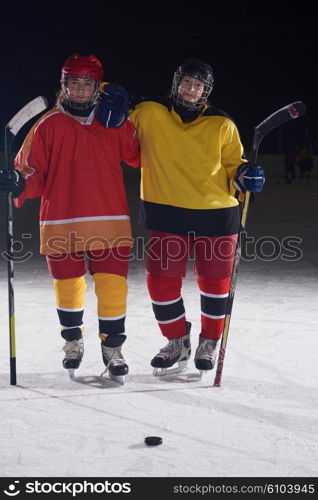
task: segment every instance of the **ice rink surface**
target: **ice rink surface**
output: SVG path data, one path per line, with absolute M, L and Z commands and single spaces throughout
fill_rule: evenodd
M 44 258 L 38 256 L 37 200 L 15 212 L 15 240 L 22 239 L 22 235 L 31 234 L 31 238 L 23 238 L 25 248 L 36 254 L 25 263 L 15 263 L 15 283 L 17 386 L 10 386 L 6 262 L 1 258 L 0 347 L 0 475 L 7 477 L 52 476 L 71 477 L 253 477 L 316 477 L 318 466 L 318 369 L 317 305 L 318 287 L 317 247 L 318 179 L 314 177 L 309 186 L 285 185 L 283 179 L 268 177 L 264 190 L 250 207 L 247 225 L 248 236 L 262 242 L 263 260 L 241 260 L 221 386 L 213 388 L 214 371 L 201 380 L 191 358 L 187 371 L 183 374 L 161 378 L 153 378 L 150 360 L 165 343 L 155 322 L 146 287 L 143 262 L 132 261 L 129 277 L 129 290 L 126 329 L 128 337 L 123 351 L 131 370 L 123 387 L 106 378 L 100 378 L 103 367 L 97 330 L 96 300 L 91 277 L 87 276 L 87 294 L 85 314 L 85 356 L 75 379 L 71 381 L 61 365 L 63 341 L 60 336 L 53 291 Z M 200 330 L 200 302 L 196 282 L 190 264 L 184 284 L 183 294 L 188 320 L 192 322 L 192 345 L 195 352 Z M 142 236 L 144 231 L 137 226 L 138 182 L 136 174 L 126 174 L 135 237 Z M 286 238 L 297 238 L 298 259 L 285 260 L 291 253 L 282 250 L 277 258 L 269 258 L 277 241 L 286 243 Z M 143 438 L 149 434 L 163 437 L 163 445 L 156 447 L 145 447 Z M 4 233 L 2 226 L 1 239 L 3 248 Z

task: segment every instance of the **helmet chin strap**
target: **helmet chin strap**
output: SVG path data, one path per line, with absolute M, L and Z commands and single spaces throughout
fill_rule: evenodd
M 79 109 L 75 104 L 74 108 L 72 105 L 72 101 L 67 102 L 63 101 L 61 103 L 65 111 L 75 116 L 86 117 L 88 117 L 94 108 L 95 106 L 95 104 L 85 109 Z

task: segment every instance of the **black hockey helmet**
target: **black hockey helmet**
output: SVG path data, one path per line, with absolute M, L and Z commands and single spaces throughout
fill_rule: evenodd
M 177 69 L 174 74 L 172 88 L 172 96 L 174 102 L 189 109 L 199 109 L 205 104 L 213 88 L 214 80 L 212 68 L 209 63 L 193 58 L 191 58 L 184 61 Z M 189 76 L 198 80 L 204 83 L 204 91 L 197 102 L 188 102 L 181 97 L 178 90 L 182 80 L 185 76 Z

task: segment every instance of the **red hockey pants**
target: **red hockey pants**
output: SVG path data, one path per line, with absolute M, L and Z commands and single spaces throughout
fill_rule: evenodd
M 148 253 L 146 269 L 148 289 L 156 319 L 163 335 L 169 339 L 183 337 L 186 333 L 185 323 L 186 319 L 185 310 L 181 294 L 182 286 L 182 280 L 185 276 L 187 264 L 192 251 L 194 253 L 195 264 L 194 268 L 197 275 L 197 281 L 200 292 L 201 312 L 201 336 L 210 339 L 218 339 L 222 334 L 226 311 L 226 306 L 229 293 L 230 281 L 238 235 L 201 237 L 183 236 L 151 230 L 147 249 Z

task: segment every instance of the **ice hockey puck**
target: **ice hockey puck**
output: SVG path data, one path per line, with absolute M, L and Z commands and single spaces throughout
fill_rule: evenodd
M 144 440 L 145 444 L 149 446 L 156 446 L 162 444 L 162 438 L 157 436 L 146 436 Z

